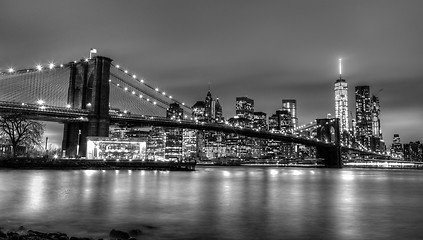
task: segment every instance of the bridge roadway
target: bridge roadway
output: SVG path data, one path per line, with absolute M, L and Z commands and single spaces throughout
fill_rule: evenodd
M 336 148 L 335 144 L 331 142 L 325 142 L 315 139 L 293 135 L 277 133 L 267 131 L 236 127 L 221 123 L 204 123 L 185 120 L 172 120 L 167 118 L 154 116 L 148 116 L 132 114 L 124 114 L 110 113 L 110 123 L 126 123 L 132 126 L 148 125 L 149 126 L 175 127 L 202 130 L 216 131 L 228 133 L 234 133 L 250 137 L 266 139 L 270 139 L 301 144 L 318 147 L 331 148 Z M 30 116 L 34 119 L 38 120 L 60 122 L 88 122 L 89 110 L 45 105 L 22 103 L 0 101 L 0 115 L 4 113 L 21 113 Z M 386 155 L 341 145 L 340 149 L 344 151 L 354 151 L 362 154 L 383 157 L 388 157 Z
M 47 121 L 62 122 L 72 122 L 74 121 L 79 122 L 88 122 L 88 115 L 89 111 L 82 109 L 76 109 L 64 107 L 51 106 L 47 105 L 32 104 L 0 101 L 0 115 L 6 113 L 21 113 L 27 116 L 31 116 L 32 119 Z
M 126 123 L 130 126 L 135 126 L 146 125 L 168 127 L 175 127 L 192 129 L 203 130 L 216 131 L 228 133 L 234 133 L 250 137 L 278 140 L 282 141 L 314 146 L 326 147 L 331 148 L 335 147 L 334 143 L 323 142 L 316 139 L 309 138 L 292 135 L 271 132 L 267 131 L 236 127 L 221 123 L 205 123 L 183 120 L 173 120 L 162 117 L 155 117 L 140 115 L 136 115 L 132 114 L 128 115 L 122 114 L 112 114 L 110 118 L 111 123 Z
M 267 139 L 278 140 L 285 142 L 289 142 L 307 145 L 307 146 L 311 146 L 329 148 L 337 148 L 336 144 L 332 142 L 324 142 L 316 139 L 294 135 L 275 133 L 268 131 L 249 129 L 251 128 L 240 128 L 221 123 L 205 123 L 183 120 L 172 120 L 167 118 L 130 114 L 111 114 L 110 119 L 111 123 L 126 123 L 131 126 L 137 126 L 144 125 L 151 126 L 174 127 L 203 130 L 216 131 L 228 133 L 234 133 L 250 137 Z M 390 156 L 378 153 L 354 148 L 342 144 L 339 146 L 341 151 L 353 151 L 362 154 L 387 158 Z

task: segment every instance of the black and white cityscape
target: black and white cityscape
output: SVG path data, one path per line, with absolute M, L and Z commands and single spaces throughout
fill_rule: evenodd
M 420 225 L 423 193 L 419 186 L 423 183 L 423 106 L 423 86 L 421 66 L 423 33 L 421 29 L 423 2 L 411 0 L 333 1 L 249 1 L 101 1 L 5 0 L 0 5 L 0 121 L 0 239 L 81 240 L 86 239 L 423 239 Z

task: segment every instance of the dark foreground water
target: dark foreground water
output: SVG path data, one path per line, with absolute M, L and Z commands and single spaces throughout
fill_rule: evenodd
M 138 228 L 144 231 L 143 239 L 423 239 L 423 171 L 413 170 L 353 170 L 240 167 L 198 167 L 196 172 L 177 172 L 132 170 L 109 171 L 94 170 L 68 171 L 38 170 L 34 171 L 16 170 L 0 170 L 0 226 L 8 229 L 22 225 L 40 231 L 62 231 L 71 235 L 108 238 L 109 231 L 113 228 L 127 230 Z

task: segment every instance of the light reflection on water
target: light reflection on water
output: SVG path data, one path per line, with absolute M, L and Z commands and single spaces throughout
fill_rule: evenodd
M 194 172 L 180 172 L 124 170 L 44 171 L 0 170 L 0 227 L 11 228 L 22 225 L 41 231 L 60 231 L 75 235 L 107 238 L 109 231 L 113 228 L 124 230 L 139 228 L 145 232 L 143 239 L 422 239 L 423 205 L 423 172 L 410 170 L 398 171 L 377 170 L 265 168 L 253 167 L 200 167 Z M 158 229 L 150 229 L 145 226 L 154 226 Z

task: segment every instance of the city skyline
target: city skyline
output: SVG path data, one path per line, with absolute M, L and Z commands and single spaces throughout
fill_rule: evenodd
M 84 10 L 60 12 L 60 9 L 73 9 L 73 4 L 48 1 L 32 2 L 3 1 L 0 27 L 7 33 L 0 41 L 2 56 L 0 66 L 2 70 L 11 66 L 22 68 L 52 61 L 59 63 L 87 57 L 90 48 L 97 48 L 100 55 L 115 57 L 114 62 L 145 78 L 148 82 L 160 87 L 191 106 L 198 100 L 203 100 L 210 82 L 212 95 L 219 98 L 226 119 L 235 115 L 235 97 L 246 96 L 255 100 L 255 110 L 270 114 L 281 108 L 281 99 L 296 99 L 298 120 L 300 125 L 335 112 L 333 85 L 338 76 L 337 60 L 343 58 L 343 78 L 348 82 L 349 110 L 354 112 L 354 87 L 369 84 L 372 94 L 380 90 L 381 126 L 384 139 L 390 145 L 394 133 L 400 134 L 402 142 L 421 140 L 423 123 L 422 96 L 419 92 L 423 88 L 418 64 L 423 54 L 418 46 L 423 37 L 419 25 L 423 17 L 417 12 L 422 3 L 410 1 L 405 4 L 388 1 L 352 4 L 347 2 L 326 1 L 322 3 L 304 2 L 267 2 L 263 4 L 248 2 L 241 4 L 219 2 L 211 4 L 187 1 L 154 3 L 144 2 L 130 4 L 106 3 L 97 9 L 98 2 L 91 1 Z M 112 18 L 115 11 L 129 14 Z M 93 8 L 98 12 L 96 19 L 91 17 Z M 300 17 L 304 18 L 299 22 L 294 22 Z M 381 3 L 385 8 L 379 9 Z

